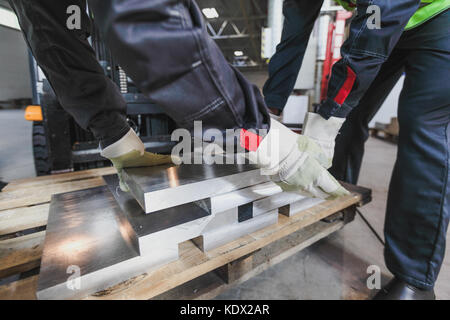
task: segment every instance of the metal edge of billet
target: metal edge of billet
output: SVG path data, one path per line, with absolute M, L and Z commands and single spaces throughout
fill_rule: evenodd
M 212 196 L 229 192 L 238 189 L 268 181 L 268 178 L 259 174 L 259 169 L 250 172 L 246 172 L 224 177 L 212 179 L 207 186 L 200 182 L 187 186 L 182 187 L 176 191 L 172 189 L 165 191 L 159 191 L 158 194 L 152 193 L 145 195 L 146 211 L 147 213 L 156 211 L 152 204 L 156 202 L 160 202 L 162 206 L 161 208 L 166 208 L 173 205 L 170 203 L 163 204 L 161 199 L 176 199 L 175 204 L 180 204 L 187 203 L 191 198 L 191 201 L 195 201 Z
M 278 209 L 276 209 L 243 222 L 238 222 L 203 233 L 202 235 L 192 240 L 198 248 L 205 252 L 213 250 L 221 246 L 238 239 L 250 233 L 255 232 L 278 222 Z
M 36 295 L 39 300 L 44 300 L 81 299 L 90 295 L 98 293 L 122 282 L 143 274 L 147 272 L 158 268 L 166 264 L 178 260 L 178 251 L 175 256 L 173 251 L 168 251 L 162 260 L 160 256 L 156 262 L 153 256 L 142 257 L 138 256 L 110 266 L 106 268 L 84 275 L 80 276 L 80 289 L 70 289 L 66 282 L 57 284 L 53 286 L 37 291 Z
M 270 177 L 261 174 L 259 169 L 253 165 L 191 165 L 183 164 L 179 166 L 167 166 L 136 168 L 124 169 L 124 178 L 129 187 L 132 194 L 147 213 L 151 213 L 156 211 L 222 194 L 254 185 L 270 181 Z
M 237 207 L 224 212 L 210 215 L 203 218 L 188 222 L 174 227 L 169 230 L 163 230 L 157 233 L 142 237 L 139 239 L 143 254 L 145 255 L 168 243 L 173 243 L 177 249 L 179 243 L 201 237 L 204 233 L 221 225 L 226 228 L 236 223 L 237 223 Z
M 211 197 L 211 213 L 222 212 L 228 210 L 234 207 L 238 207 L 257 200 L 278 194 L 280 194 L 283 192 L 280 186 L 271 181 L 240 189 L 230 192 Z
M 291 192 L 283 192 L 278 194 L 261 199 L 258 200 L 253 203 L 253 215 L 255 216 L 277 208 L 284 208 L 289 205 L 298 204 L 297 206 L 301 206 L 302 210 L 307 209 L 323 201 L 322 199 L 308 197 L 299 193 Z

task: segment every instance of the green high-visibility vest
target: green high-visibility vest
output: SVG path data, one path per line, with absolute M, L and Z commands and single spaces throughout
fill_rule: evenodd
M 421 0 L 421 6 L 410 19 L 406 25 L 405 30 L 408 30 L 416 27 L 431 19 L 446 10 L 450 8 L 450 0 Z M 351 10 L 355 9 L 357 0 L 334 0 L 346 9 Z
M 450 0 L 422 0 L 421 6 L 410 19 L 406 25 L 405 30 L 408 30 L 418 26 L 431 19 L 449 8 L 450 8 Z

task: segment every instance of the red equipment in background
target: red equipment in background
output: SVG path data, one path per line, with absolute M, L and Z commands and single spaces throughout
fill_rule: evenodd
M 326 56 L 323 65 L 323 69 L 321 83 L 321 92 L 320 99 L 321 101 L 325 100 L 327 96 L 328 82 L 331 75 L 332 67 L 341 57 L 340 53 L 340 49 L 344 42 L 345 32 L 346 20 L 352 17 L 352 12 L 342 10 L 337 12 L 335 22 L 331 22 L 329 25 L 327 39 Z

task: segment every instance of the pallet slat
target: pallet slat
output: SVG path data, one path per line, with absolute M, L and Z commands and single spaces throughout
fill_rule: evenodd
M 71 172 L 67 173 L 61 173 L 52 175 L 42 176 L 30 178 L 15 180 L 9 183 L 3 190 L 7 192 L 27 188 L 38 187 L 49 184 L 55 184 L 90 178 L 98 177 L 115 173 L 115 169 L 112 167 L 108 167 L 106 168 L 102 168 Z
M 47 223 L 49 211 L 49 204 L 45 204 L 36 206 L 21 208 L 17 208 L 8 210 L 0 211 L 0 236 L 24 230 L 37 227 L 45 226 Z
M 0 279 L 11 275 L 30 270 L 39 266 L 42 254 L 45 235 L 45 231 L 34 233 L 27 235 L 10 239 L 0 241 Z
M 36 275 L 27 278 L 16 281 L 4 286 L 0 286 L 0 300 L 36 300 L 36 293 L 38 276 Z
M 50 201 L 53 194 L 57 194 L 96 187 L 104 185 L 104 181 L 100 176 L 92 178 L 67 182 L 36 187 L 29 189 L 28 188 L 2 192 L 0 194 L 0 210 L 4 210 L 40 204 L 42 204 Z

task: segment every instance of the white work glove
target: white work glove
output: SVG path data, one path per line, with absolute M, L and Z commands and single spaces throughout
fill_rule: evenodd
M 111 161 L 118 173 L 120 189 L 125 192 L 129 192 L 129 188 L 123 178 L 123 168 L 154 166 L 164 164 L 172 163 L 172 159 L 170 155 L 163 155 L 147 152 L 145 151 L 145 147 L 141 140 L 131 128 L 121 139 L 102 150 L 101 155 Z
M 325 154 L 327 159 L 323 166 L 327 169 L 331 167 L 334 154 L 336 136 L 338 135 L 340 129 L 345 121 L 345 118 L 330 117 L 328 120 L 324 119 L 320 114 L 308 112 L 305 117 L 302 134 L 312 139 L 315 143 L 319 145 Z
M 271 175 L 273 180 L 279 184 L 282 189 L 286 191 L 295 192 L 324 199 L 334 198 L 343 195 L 349 194 L 324 167 L 328 161 L 327 156 L 315 142 L 306 136 L 296 134 L 278 121 L 271 119 L 271 126 L 269 132 L 263 139 L 256 150 L 248 152 L 248 157 L 252 163 L 259 165 L 262 169 L 262 174 Z

